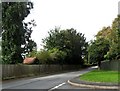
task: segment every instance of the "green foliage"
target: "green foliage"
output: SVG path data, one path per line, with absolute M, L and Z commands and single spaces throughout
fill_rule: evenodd
M 37 51 L 35 50 L 32 51 L 28 53 L 30 54 L 25 55 L 28 57 L 36 57 L 37 53 Z
M 2 5 L 2 55 L 3 63 L 11 64 L 20 63 L 23 61 L 23 56 L 24 56 L 29 52 L 31 51 L 32 47 L 36 46 L 34 41 L 31 40 L 32 27 L 29 26 L 31 25 L 35 25 L 33 20 L 30 22 L 26 23 L 22 20 L 24 20 L 26 16 L 27 17 L 30 12 L 30 11 L 33 7 L 33 4 L 30 2 L 3 2 Z
M 60 30 L 60 28 L 55 28 L 55 29 L 50 31 L 49 34 L 49 36 L 43 40 L 44 45 L 45 43 L 44 47 L 45 49 L 50 50 L 54 48 L 56 48 L 60 50 L 61 51 L 65 52 L 67 55 L 64 61 L 64 63 L 69 64 L 81 64 L 82 66 L 83 62 L 83 59 L 85 56 L 87 52 L 86 49 L 87 49 L 87 45 L 88 45 L 84 36 L 82 33 L 76 33 L 78 32 L 74 29 L 73 28 L 64 30 Z
M 104 39 L 109 41 L 110 39 L 111 34 L 112 30 L 110 26 L 106 27 L 103 27 L 102 30 L 101 30 L 97 33 L 96 38 L 104 38 Z
M 53 62 L 53 63 L 62 64 L 64 63 L 64 59 L 66 58 L 67 53 L 56 48 L 54 48 L 50 50 L 49 51 L 51 59 Z
M 95 63 L 101 61 L 105 60 L 104 59 L 104 55 L 108 52 L 109 48 L 109 45 L 108 41 L 103 38 L 100 38 L 91 43 L 88 49 L 88 59 L 90 63 Z
M 88 52 L 88 57 L 89 61 L 93 63 L 95 62 L 99 62 L 105 59 L 112 60 L 116 60 L 120 59 L 120 29 L 119 31 L 120 23 L 120 16 L 118 15 L 117 19 L 116 17 L 112 24 L 112 27 L 105 27 L 100 31 L 98 32 L 96 36 L 96 40 L 89 45 Z
M 112 32 L 111 30 L 110 41 L 109 39 L 110 43 L 110 47 L 108 52 L 106 56 L 106 58 L 111 59 L 111 60 L 114 59 L 120 59 L 120 27 L 119 29 L 120 25 L 120 16 L 118 15 L 117 19 L 116 17 L 112 24 Z
M 51 56 L 50 58 L 50 53 L 49 52 L 45 50 L 40 50 L 42 51 L 37 52 L 36 58 L 41 62 L 39 63 L 46 64 L 50 64 Z
M 63 64 L 63 60 L 65 59 L 66 55 L 66 53 L 56 48 L 53 48 L 53 49 L 46 51 L 48 50 L 42 50 L 38 52 L 37 53 L 36 55 L 37 59 L 41 62 L 39 63 L 46 64 Z

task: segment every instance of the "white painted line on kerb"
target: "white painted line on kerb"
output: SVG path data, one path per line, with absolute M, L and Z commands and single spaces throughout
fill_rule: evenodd
M 62 83 L 48 90 L 49 91 L 51 91 L 60 87 L 66 84 L 65 82 L 63 83 Z

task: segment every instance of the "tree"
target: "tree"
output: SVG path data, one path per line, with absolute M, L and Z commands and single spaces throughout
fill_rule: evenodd
M 84 58 L 86 54 L 87 44 L 86 40 L 83 34 L 81 33 L 76 33 L 78 32 L 74 29 L 73 28 L 64 30 L 60 30 L 60 28 L 55 28 L 55 29 L 50 31 L 49 34 L 49 36 L 47 38 L 43 39 L 44 47 L 45 49 L 50 50 L 54 48 L 56 48 L 66 53 L 67 53 L 66 60 L 65 58 L 65 63 L 70 64 L 81 64 L 82 66 L 83 62 L 83 58 Z
M 120 59 L 120 32 L 119 28 L 120 24 L 120 17 L 119 14 L 117 18 L 115 18 L 115 20 L 113 22 L 111 27 L 103 27 L 103 29 L 97 33 L 96 38 L 97 39 L 90 43 L 92 44 L 89 45 L 88 52 L 88 57 L 89 61 L 95 63 L 93 62 L 98 62 L 99 66 L 100 66 L 101 61 L 106 59 L 111 60 Z
M 89 45 L 88 50 L 88 56 L 89 62 L 94 63 L 98 63 L 99 68 L 101 64 L 101 60 L 102 61 L 105 59 L 104 56 L 108 51 L 109 49 L 109 45 L 108 41 L 103 38 L 97 38 L 99 39 L 95 40 Z
M 104 38 L 104 39 L 109 41 L 109 43 L 111 39 L 110 38 L 112 30 L 110 26 L 106 27 L 103 27 L 102 30 L 99 31 L 96 36 L 97 40 L 99 38 Z
M 108 52 L 107 53 L 106 57 L 111 60 L 116 59 L 120 59 L 120 15 L 118 15 L 117 19 L 116 17 L 112 24 L 112 29 L 110 37 L 110 47 Z
M 3 2 L 2 5 L 2 51 L 3 63 L 13 64 L 17 63 L 21 63 L 23 59 L 23 55 L 28 52 L 31 51 L 31 46 L 29 45 L 33 45 L 33 47 L 35 46 L 35 42 L 34 42 L 29 38 L 32 36 L 30 36 L 32 32 L 32 27 L 29 27 L 29 25 L 33 24 L 34 26 L 34 22 L 33 21 L 31 22 L 26 23 L 22 20 L 24 20 L 26 16 L 27 17 L 30 12 L 30 11 L 33 7 L 33 4 L 30 2 Z M 31 44 L 32 43 L 34 44 Z

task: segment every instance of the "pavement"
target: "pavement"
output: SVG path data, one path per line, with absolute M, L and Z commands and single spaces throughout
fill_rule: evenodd
M 84 81 L 80 79 L 80 76 L 79 76 L 77 77 L 76 77 L 70 80 L 68 80 L 68 83 L 74 86 L 87 88 L 100 89 L 117 89 L 117 91 L 120 87 L 120 85 L 117 83 L 110 83 L 98 82 L 94 82 Z

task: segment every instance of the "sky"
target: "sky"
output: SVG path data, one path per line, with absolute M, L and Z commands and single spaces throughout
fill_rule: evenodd
M 100 31 L 105 25 L 106 27 L 111 25 L 113 20 L 117 17 L 118 11 L 118 4 L 119 0 L 30 0 L 33 2 L 34 6 L 34 7 L 31 11 L 31 12 L 25 20 L 26 22 L 32 20 L 33 18 L 36 22 L 37 26 L 33 28 L 32 39 L 37 43 L 37 47 L 38 49 L 43 48 L 42 45 L 42 39 L 43 39 L 48 36 L 48 31 L 55 28 L 56 27 L 61 27 L 61 29 L 68 29 L 73 28 L 77 30 L 77 32 L 84 33 L 87 40 L 88 41 L 93 40 L 98 31 Z

